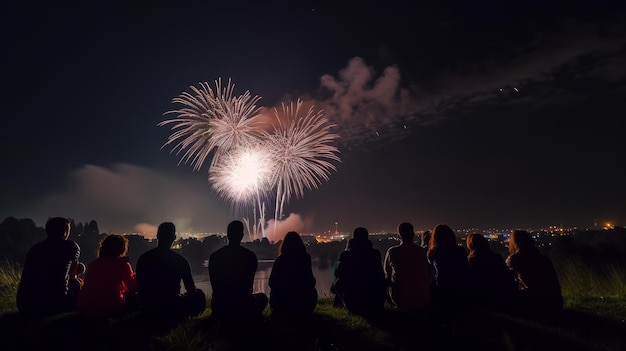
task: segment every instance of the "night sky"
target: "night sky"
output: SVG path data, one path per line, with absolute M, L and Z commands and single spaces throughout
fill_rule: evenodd
M 165 112 L 176 108 L 171 99 L 199 83 L 231 78 L 237 95 L 248 91 L 261 97 L 259 104 L 267 109 L 300 98 L 318 105 L 336 125 L 341 161 L 328 181 L 286 205 L 287 229 L 311 233 L 338 229 L 347 232 L 361 225 L 372 231 L 393 231 L 401 221 L 409 221 L 422 230 L 443 222 L 454 228 L 536 228 L 551 225 L 591 227 L 595 221 L 626 225 L 625 129 L 626 107 L 626 5 L 621 1 L 443 1 L 394 1 L 324 1 L 214 2 L 128 1 L 125 5 L 106 2 L 11 1 L 0 5 L 2 32 L 2 112 L 0 217 L 32 218 L 41 227 L 50 216 L 66 216 L 81 222 L 96 219 L 102 232 L 148 232 L 163 221 L 173 221 L 181 232 L 224 232 L 228 222 L 239 217 L 231 204 L 216 195 L 207 179 L 208 164 L 196 172 L 168 147 L 161 148 L 171 132 L 168 127 L 157 127 Z

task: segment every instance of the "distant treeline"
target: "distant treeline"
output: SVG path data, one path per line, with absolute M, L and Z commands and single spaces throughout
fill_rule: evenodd
M 587 264 L 591 267 L 603 265 L 608 262 L 622 264 L 626 264 L 626 230 L 620 228 L 612 230 L 577 231 L 569 235 L 553 236 L 548 234 L 540 235 L 537 240 L 538 248 L 557 264 L 562 261 L 576 260 Z M 12 263 L 23 263 L 28 249 L 35 243 L 45 239 L 46 235 L 44 228 L 36 226 L 32 219 L 18 219 L 9 216 L 0 223 L 0 256 Z M 188 259 L 194 271 L 200 270 L 210 254 L 227 243 L 225 237 L 212 235 L 201 239 L 190 238 L 180 240 L 176 243 L 180 253 Z M 81 246 L 81 261 L 87 264 L 96 258 L 98 245 L 107 233 L 100 233 L 97 222 L 93 220 L 83 223 L 76 223 L 72 220 L 70 238 Z M 320 268 L 333 265 L 340 252 L 346 248 L 346 240 L 323 243 L 318 243 L 314 237 L 304 235 L 303 239 L 307 244 L 307 249 Z M 271 242 L 266 238 L 242 244 L 254 251 L 260 260 L 276 258 L 280 242 Z M 137 258 L 143 253 L 156 246 L 156 240 L 150 241 L 139 235 L 128 235 L 129 243 L 128 257 L 134 268 Z M 399 244 L 394 234 L 370 236 L 374 246 L 384 255 L 388 247 Z M 508 249 L 502 242 L 491 241 L 491 249 L 506 257 Z M 420 234 L 415 239 L 420 242 Z M 463 241 L 459 240 L 460 244 L 464 245 Z

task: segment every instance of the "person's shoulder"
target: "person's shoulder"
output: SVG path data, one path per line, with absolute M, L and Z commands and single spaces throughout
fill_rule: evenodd
M 311 256 L 310 254 L 306 252 L 303 252 L 296 255 L 294 255 L 294 257 L 293 261 L 298 263 L 302 263 L 311 262 Z
M 398 245 L 394 245 L 388 248 L 386 251 L 388 253 L 397 251 L 402 250 L 404 249 L 401 244 L 396 244 Z
M 211 259 L 218 258 L 222 256 L 226 253 L 227 247 L 228 246 L 222 246 L 209 255 L 210 260 Z
M 255 252 L 245 247 L 241 246 L 240 247 L 245 254 L 251 258 L 257 259 L 257 256 Z
M 552 265 L 552 261 L 549 256 L 540 253 L 537 258 L 537 260 L 541 262 L 543 265 L 547 266 Z
M 116 257 L 112 258 L 113 263 L 120 266 L 125 266 L 129 264 L 130 264 L 128 256 L 123 256 L 121 257 Z
M 138 257 L 138 261 L 143 260 L 147 258 L 149 258 L 154 255 L 155 255 L 157 248 L 153 248 L 143 253 Z
M 403 248 L 403 249 L 412 251 L 413 252 L 423 252 L 424 254 L 428 251 L 427 248 L 421 246 L 413 242 L 402 245 L 399 246 Z
M 354 253 L 350 250 L 343 250 L 339 255 L 339 260 L 344 260 L 352 255 Z
M 520 261 L 523 257 L 518 253 L 513 253 L 515 254 L 510 254 L 505 260 L 506 264 L 510 266 L 516 266 Z
M 80 247 L 78 243 L 72 240 L 66 240 L 65 242 L 67 246 L 73 249 L 81 250 L 80 249 Z
M 177 252 L 173 250 L 168 250 L 169 252 L 168 254 L 170 257 L 179 261 L 183 261 L 187 262 L 187 260 L 184 256 Z
M 48 245 L 46 240 L 42 241 L 41 241 L 34 244 L 28 249 L 28 252 L 32 254 L 36 254 L 39 251 L 43 251 Z

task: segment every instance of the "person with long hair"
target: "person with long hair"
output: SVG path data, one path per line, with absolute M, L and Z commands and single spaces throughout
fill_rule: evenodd
M 509 255 L 506 260 L 506 264 L 511 270 L 515 276 L 524 306 L 524 310 L 534 312 L 538 314 L 548 314 L 560 310 L 563 306 L 563 301 L 561 290 L 560 283 L 552 262 L 549 257 L 542 254 L 535 246 L 533 238 L 527 231 L 521 230 L 516 230 L 512 232 L 509 241 Z
M 285 236 L 279 246 L 278 250 L 279 256 L 275 259 L 269 279 L 270 294 L 269 302 L 273 317 L 300 320 L 309 317 L 313 311 L 317 303 L 317 299 L 318 295 L 315 287 L 316 281 L 312 271 L 311 256 L 307 253 L 306 248 L 298 232 L 290 231 Z
M 514 278 L 501 255 L 491 250 L 488 240 L 481 234 L 470 234 L 466 239 L 466 245 L 469 251 L 468 257 L 470 284 L 473 292 L 482 307 L 495 308 L 499 309 L 508 307 L 515 297 L 516 293 L 516 287 Z
M 136 277 L 127 257 L 128 245 L 128 239 L 122 235 L 109 234 L 99 243 L 98 257 L 88 265 L 83 286 L 78 296 L 77 307 L 79 314 L 89 317 L 109 317 L 123 314 L 137 306 L 137 300 L 135 296 L 137 289 Z
M 469 290 L 468 274 L 469 268 L 466 249 L 457 244 L 456 235 L 450 227 L 444 224 L 438 224 L 432 231 L 427 253 L 427 257 L 434 270 L 434 294 L 433 298 L 435 303 L 440 307 L 448 307 L 453 308 L 460 305 L 460 300 Z

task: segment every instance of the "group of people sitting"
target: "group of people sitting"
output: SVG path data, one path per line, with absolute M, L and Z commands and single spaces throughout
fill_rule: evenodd
M 510 237 L 510 256 L 506 259 L 490 250 L 488 241 L 480 234 L 469 235 L 466 243 L 470 253 L 457 243 L 455 233 L 446 225 L 437 225 L 430 236 L 424 236 L 422 245 L 416 244 L 413 226 L 409 223 L 401 223 L 398 228 L 401 243 L 388 249 L 384 259 L 369 239 L 367 228 L 356 228 L 344 251 L 340 254 L 334 269 L 334 281 L 331 290 L 336 296 L 336 305 L 347 308 L 351 312 L 366 316 L 382 312 L 386 300 L 401 309 L 420 310 L 435 306 L 454 306 L 472 296 L 478 303 L 500 307 L 510 304 L 536 307 L 541 310 L 558 310 L 563 304 L 558 280 L 551 261 L 537 251 L 530 233 L 515 230 Z M 100 242 L 97 258 L 86 267 L 79 261 L 80 247 L 69 238 L 70 220 L 57 216 L 46 223 L 47 239 L 34 245 L 27 254 L 17 294 L 17 305 L 20 312 L 28 315 L 45 316 L 75 310 L 84 317 L 113 317 L 136 311 L 153 318 L 177 323 L 190 316 L 197 316 L 206 310 L 206 297 L 203 291 L 196 288 L 188 261 L 170 248 L 177 237 L 174 223 L 164 222 L 157 229 L 158 246 L 139 256 L 135 272 L 127 259 L 128 241 L 123 235 L 109 234 Z M 211 302 L 212 316 L 224 321 L 256 320 L 269 303 L 273 319 L 302 320 L 310 316 L 316 307 L 318 295 L 310 257 L 299 234 L 293 231 L 286 234 L 280 244 L 269 279 L 270 295 L 253 291 L 258 262 L 256 254 L 240 244 L 245 234 L 242 221 L 232 221 L 227 228 L 228 244 L 211 254 L 208 263 L 208 271 L 212 289 Z M 181 282 L 186 292 L 181 294 Z M 84 280 L 77 277 L 84 272 Z
M 470 234 L 466 240 L 466 249 L 457 243 L 456 235 L 449 226 L 441 224 L 423 234 L 421 245 L 415 242 L 415 233 L 412 224 L 404 222 L 398 226 L 400 244 L 389 248 L 383 260 L 379 251 L 374 248 L 365 228 L 357 227 L 334 267 L 334 281 L 331 291 L 336 294 L 335 305 L 342 306 L 355 313 L 363 315 L 375 315 L 381 311 L 387 301 L 401 309 L 408 310 L 426 310 L 434 306 L 440 311 L 453 311 L 471 306 L 481 308 L 492 308 L 515 313 L 529 313 L 536 316 L 552 314 L 562 308 L 563 302 L 559 281 L 551 260 L 536 248 L 532 236 L 525 230 L 516 230 L 511 233 L 509 244 L 509 254 L 506 259 L 490 249 L 488 240 L 481 234 Z
M 197 316 L 206 310 L 206 300 L 204 292 L 195 286 L 188 260 L 170 248 L 177 237 L 174 223 L 164 222 L 158 228 L 157 234 L 158 246 L 139 256 L 135 272 L 127 258 L 128 240 L 123 235 L 109 234 L 99 244 L 98 257 L 87 266 L 80 262 L 80 247 L 74 241 L 69 240 L 70 220 L 60 217 L 50 218 L 46 224 L 47 239 L 32 246 L 26 256 L 16 298 L 17 307 L 21 314 L 35 317 L 50 316 L 64 312 L 77 311 L 79 315 L 90 318 L 108 318 L 136 312 L 146 315 L 151 319 L 176 323 L 190 316 Z M 272 291 L 269 298 L 263 293 L 253 293 L 254 279 L 258 265 L 257 254 L 240 245 L 244 235 L 244 226 L 242 221 L 232 221 L 227 228 L 228 244 L 211 254 L 209 261 L 209 276 L 212 288 L 211 305 L 213 316 L 222 320 L 241 321 L 260 316 L 269 303 L 276 318 L 299 318 L 311 314 L 317 303 L 317 292 L 311 266 L 311 259 L 299 234 L 295 232 L 287 232 L 279 247 L 279 255 L 275 262 L 269 282 Z M 186 292 L 181 294 L 181 282 Z M 78 277 L 84 273 L 84 280 Z
M 19 311 L 25 315 L 37 317 L 53 315 L 74 310 L 84 317 L 113 317 L 140 310 L 148 315 L 171 321 L 178 321 L 188 316 L 200 314 L 206 308 L 206 298 L 203 291 L 195 287 L 188 261 L 182 256 L 170 249 L 176 238 L 176 230 L 173 223 L 167 222 L 161 224 L 157 231 L 158 246 L 139 256 L 135 272 L 127 257 L 128 239 L 122 235 L 114 234 L 107 235 L 99 244 L 98 257 L 87 266 L 80 262 L 80 247 L 74 241 L 69 240 L 70 222 L 67 218 L 56 217 L 48 220 L 46 227 L 47 239 L 32 246 L 26 256 L 16 297 L 16 303 Z M 181 280 L 187 292 L 181 295 Z M 84 279 L 78 277 L 84 273 Z

